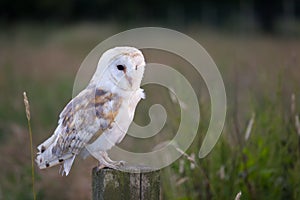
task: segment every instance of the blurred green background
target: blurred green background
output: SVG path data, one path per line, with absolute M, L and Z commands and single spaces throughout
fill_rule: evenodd
M 31 108 L 34 147 L 38 145 L 51 134 L 56 127 L 59 113 L 72 96 L 73 83 L 78 69 L 85 56 L 100 42 L 112 35 L 128 29 L 143 26 L 160 26 L 181 31 L 199 42 L 208 52 L 217 64 L 224 80 L 228 101 L 227 118 L 222 136 L 213 150 L 206 158 L 199 160 L 197 154 L 210 119 L 210 102 L 203 80 L 197 76 L 193 76 L 193 71 L 180 65 L 163 53 L 161 59 L 178 69 L 188 78 L 197 91 L 201 113 L 201 120 L 197 137 L 186 153 L 191 157 L 195 156 L 196 167 L 184 156 L 168 167 L 162 170 L 162 199 L 233 199 L 238 192 L 242 192 L 242 199 L 300 199 L 300 127 L 299 123 L 300 103 L 300 6 L 297 0 L 278 0 L 270 2 L 257 0 L 223 1 L 191 0 L 183 1 L 148 1 L 69 0 L 17 1 L 1 0 L 0 5 L 0 178 L 0 199 L 32 199 L 30 149 L 22 92 L 27 90 Z M 58 167 L 41 171 L 35 167 L 37 199 L 91 199 L 91 169 L 98 163 L 92 159 L 85 160 L 77 159 L 68 178 L 58 175 Z M 168 123 L 163 131 L 171 136 L 175 132 L 180 121 L 179 105 L 171 101 L 168 91 L 163 89 L 157 94 L 152 87 L 145 87 L 148 100 L 139 105 L 135 121 L 142 124 L 150 121 L 142 108 L 158 100 L 166 109 L 168 114 Z M 146 59 L 152 52 L 145 52 Z

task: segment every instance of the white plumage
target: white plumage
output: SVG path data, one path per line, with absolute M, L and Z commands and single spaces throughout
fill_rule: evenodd
M 38 166 L 42 169 L 54 166 L 58 164 L 63 164 L 62 173 L 68 175 L 74 160 L 77 155 L 81 153 L 84 157 L 90 154 L 98 160 L 101 166 L 106 166 L 112 168 L 117 168 L 121 162 L 112 161 L 107 155 L 106 151 L 113 147 L 117 143 L 121 142 L 125 135 L 133 119 L 136 106 L 142 97 L 144 99 L 144 93 L 140 86 L 144 71 L 145 62 L 142 53 L 138 49 L 131 47 L 116 47 L 105 52 L 100 59 L 96 71 L 91 80 L 88 86 L 69 102 L 61 113 L 59 117 L 58 125 L 52 136 L 40 145 L 38 147 L 38 155 L 36 159 Z

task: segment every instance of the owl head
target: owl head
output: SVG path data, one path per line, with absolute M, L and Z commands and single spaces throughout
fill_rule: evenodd
M 145 66 L 145 62 L 144 57 L 141 51 L 133 47 L 116 47 L 106 51 L 101 57 L 98 64 L 96 71 L 92 79 L 92 82 L 96 82 L 97 85 L 104 87 L 110 87 L 114 86 L 123 90 L 128 90 L 126 91 L 135 90 L 139 88 L 142 80 Z

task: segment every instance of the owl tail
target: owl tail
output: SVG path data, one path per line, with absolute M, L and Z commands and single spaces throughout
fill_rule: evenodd
M 56 144 L 56 140 L 57 136 L 56 135 L 52 135 L 52 136 L 40 145 L 37 147 L 38 151 L 36 160 L 35 160 L 39 168 L 42 169 L 49 168 L 59 164 L 63 164 L 61 170 L 60 169 L 60 174 L 64 174 L 68 175 L 70 171 L 76 155 L 75 155 L 71 153 L 67 153 L 60 156 L 56 155 L 53 151 L 53 149 Z

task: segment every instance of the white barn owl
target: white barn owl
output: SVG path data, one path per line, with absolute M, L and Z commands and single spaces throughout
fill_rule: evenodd
M 38 146 L 38 153 L 36 162 L 40 169 L 51 167 L 60 164 L 62 165 L 62 173 L 68 175 L 74 160 L 77 155 L 82 154 L 84 157 L 90 154 L 98 160 L 101 166 L 116 168 L 120 165 L 120 162 L 112 161 L 108 156 L 106 152 L 116 144 L 122 141 L 133 119 L 136 106 L 141 99 L 144 98 L 144 93 L 140 86 L 144 71 L 145 61 L 142 53 L 138 49 L 131 47 L 116 47 L 105 52 L 100 59 L 96 71 L 87 87 L 68 103 L 59 116 L 58 125 L 52 136 Z

